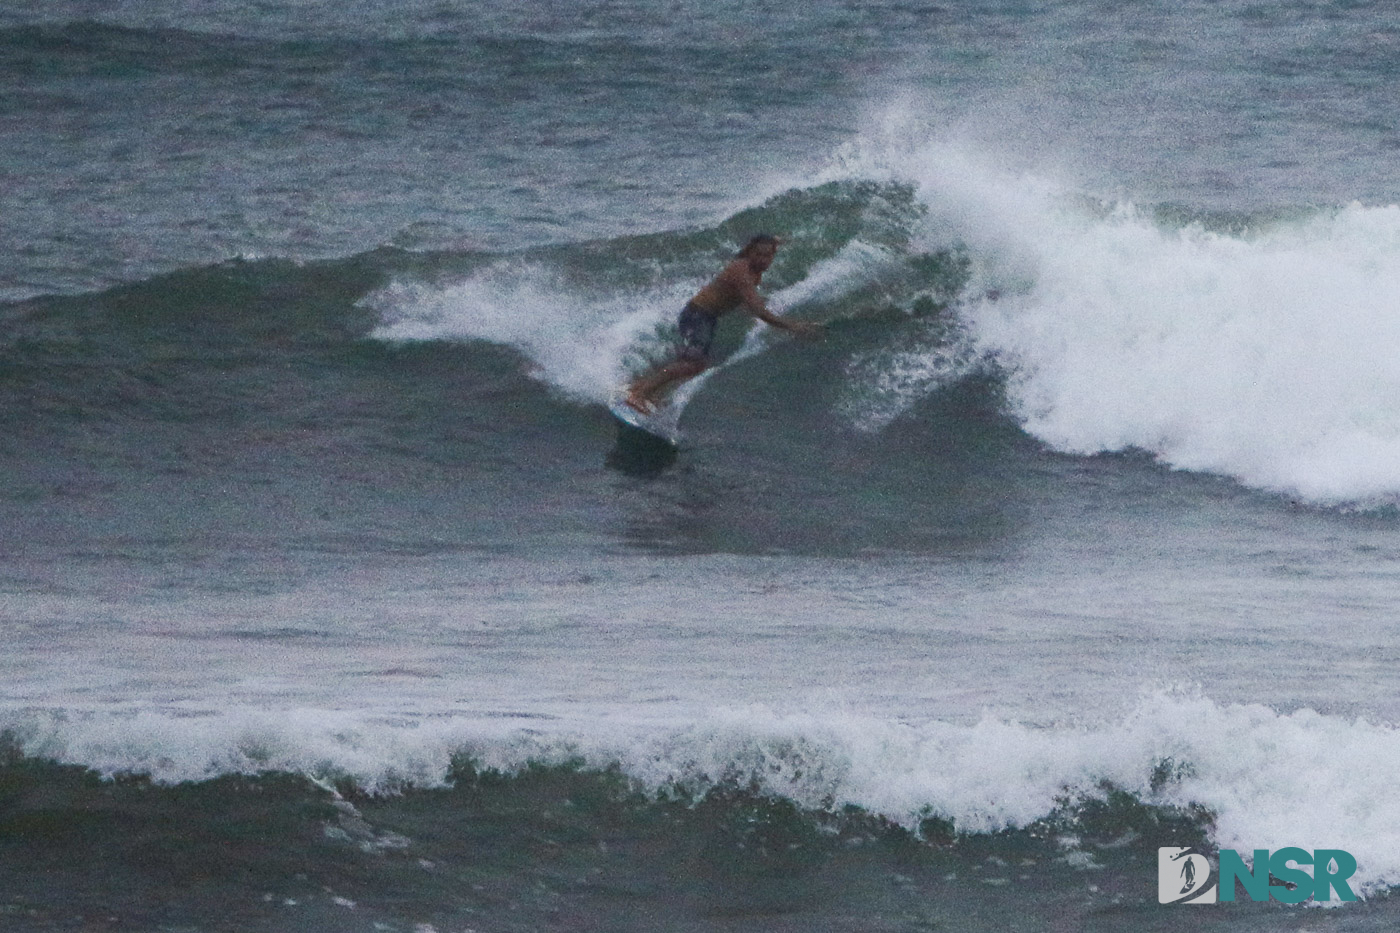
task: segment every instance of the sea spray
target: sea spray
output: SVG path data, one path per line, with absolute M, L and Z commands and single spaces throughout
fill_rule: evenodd
M 482 340 L 514 347 L 524 353 L 534 365 L 533 374 L 566 395 L 583 400 L 606 401 L 625 380 L 634 348 L 682 302 L 690 284 L 676 284 L 649 292 L 590 293 L 568 285 L 557 271 L 537 264 L 504 259 L 445 287 L 412 282 L 399 282 L 366 299 L 381 315 L 383 322 L 371 336 L 390 342 L 434 340 Z

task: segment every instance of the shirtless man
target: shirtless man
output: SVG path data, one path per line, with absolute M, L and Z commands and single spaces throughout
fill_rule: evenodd
M 679 318 L 681 341 L 675 359 L 633 382 L 629 388 L 626 403 L 644 414 L 652 414 L 662 392 L 673 385 L 695 377 L 709 367 L 711 344 L 719 317 L 737 308 L 741 308 L 768 324 L 801 336 L 814 336 L 821 331 L 820 325 L 786 320 L 769 311 L 757 290 L 763 274 L 771 265 L 782 240 L 768 234 L 761 234 L 752 238 L 726 267 L 687 303 Z

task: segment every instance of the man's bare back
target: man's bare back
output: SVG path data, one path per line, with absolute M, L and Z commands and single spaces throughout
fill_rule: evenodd
M 691 300 L 692 304 L 717 317 L 729 312 L 743 305 L 755 313 L 766 310 L 762 299 L 757 290 L 763 271 L 756 271 L 748 258 L 736 258 L 729 263 L 714 279 L 698 291 Z

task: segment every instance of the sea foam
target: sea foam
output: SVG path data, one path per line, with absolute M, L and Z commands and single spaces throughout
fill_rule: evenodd
M 231 709 L 217 715 L 183 716 L 168 710 L 71 713 L 24 711 L 0 712 L 0 727 L 29 755 L 87 766 L 105 774 L 144 773 L 162 781 L 204 780 L 228 773 L 291 772 L 321 780 L 350 778 L 372 792 L 441 786 L 448 782 L 454 756 L 468 756 L 479 766 L 511 773 L 532 763 L 614 767 L 654 792 L 677 787 L 696 792 L 732 780 L 815 809 L 856 805 L 914 829 L 929 815 L 950 820 L 961 832 L 986 833 L 1025 827 L 1076 798 L 1099 798 L 1112 786 L 1156 807 L 1203 807 L 1214 815 L 1209 830 L 1216 845 L 1247 852 L 1257 848 L 1343 848 L 1358 858 L 1357 888 L 1370 894 L 1400 883 L 1400 804 L 1393 792 L 1393 776 L 1400 767 L 1400 736 L 1391 726 L 1298 710 L 1287 715 L 1260 705 L 1223 705 L 1197 693 L 1154 690 L 1118 720 L 1043 728 L 988 715 L 972 724 L 888 720 L 842 709 L 796 714 L 759 707 L 720 709 L 674 717 L 511 720 L 377 714 L 365 711 Z
M 971 308 L 968 315 L 982 343 L 1015 365 L 1014 394 L 1027 430 L 1059 449 L 1082 453 L 1141 447 L 1174 467 L 1232 475 L 1247 484 L 1328 504 L 1393 498 L 1400 493 L 1400 209 L 1353 206 L 1323 216 L 1238 237 L 1200 228 L 1162 229 L 1128 206 L 1103 219 L 1066 225 L 1058 236 L 1039 244 L 1039 271 L 1029 290 Z
M 1013 410 L 1030 433 L 1057 450 L 1080 454 L 1142 449 L 1174 468 L 1228 475 L 1250 486 L 1329 505 L 1391 503 L 1400 497 L 1400 207 L 1351 204 L 1281 221 L 1264 217 L 1227 233 L 1199 223 L 1162 222 L 1131 201 L 1094 199 L 1071 186 L 953 143 L 931 142 L 899 120 L 843 155 L 835 171 L 913 182 L 929 212 L 921 234 L 929 245 L 966 249 L 974 271 L 961 316 L 980 349 L 1010 370 Z

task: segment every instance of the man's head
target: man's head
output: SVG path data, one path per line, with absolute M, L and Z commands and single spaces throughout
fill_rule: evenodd
M 751 265 L 760 272 L 767 269 L 771 264 L 778 248 L 782 243 L 781 239 L 771 234 L 764 233 L 753 236 L 737 255 L 737 258 L 748 259 Z

